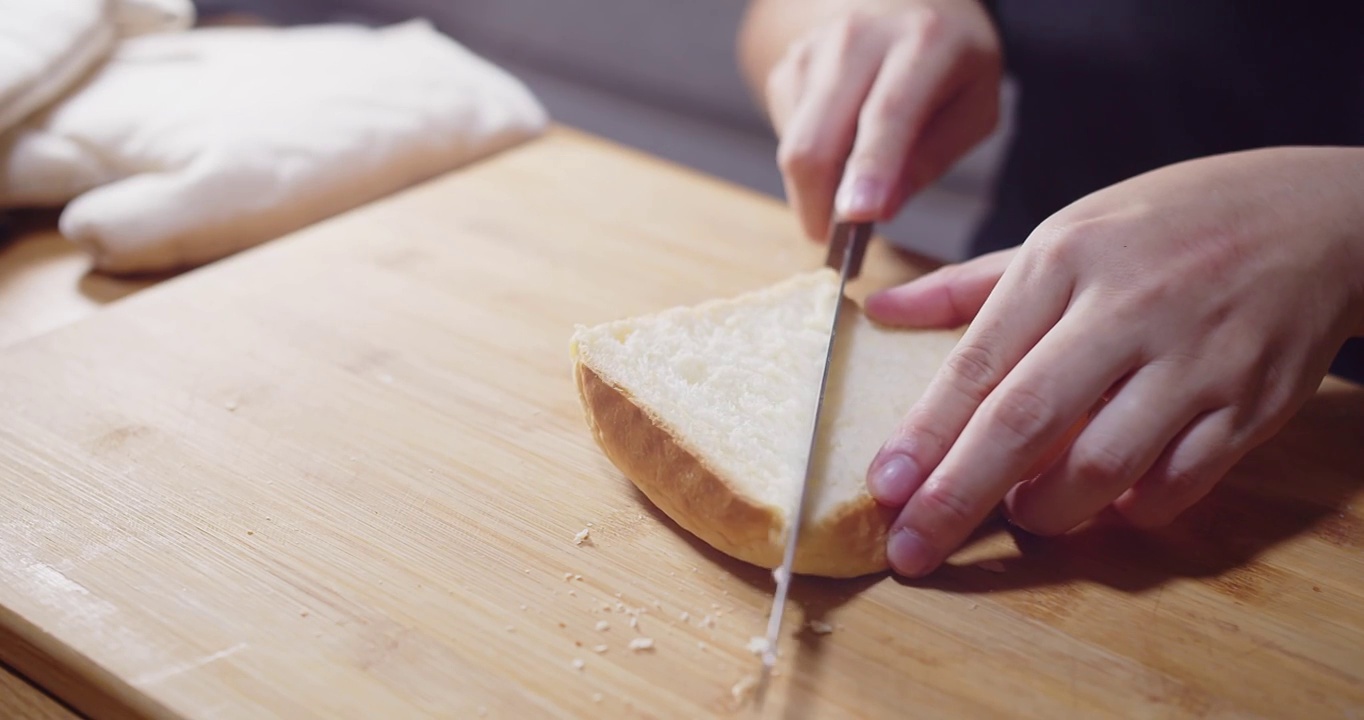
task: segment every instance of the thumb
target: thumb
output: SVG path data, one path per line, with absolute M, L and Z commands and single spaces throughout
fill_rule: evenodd
M 974 318 L 1004 272 L 1016 252 L 1015 247 L 991 253 L 959 264 L 946 266 L 905 284 L 870 295 L 866 301 L 866 313 L 873 320 L 887 325 L 922 328 L 952 328 L 966 324 Z

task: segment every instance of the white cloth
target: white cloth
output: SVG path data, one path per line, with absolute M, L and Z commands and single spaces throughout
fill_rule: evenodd
M 341 25 L 288 28 L 218 28 L 139 36 L 121 41 L 105 63 L 61 100 L 0 138 L 0 207 L 66 205 L 58 223 L 62 234 L 92 251 L 97 269 L 113 273 L 154 272 L 195 266 L 250 247 L 523 141 L 541 132 L 549 121 L 543 107 L 522 83 L 419 20 L 380 29 Z
M 60 95 L 106 56 L 118 38 L 187 28 L 193 21 L 194 9 L 189 0 L 0 0 L 0 132 L 12 127 Z
M 90 69 L 113 45 L 115 38 L 114 26 L 110 21 L 108 0 L 66 0 L 62 2 L 48 2 L 29 0 L 0 0 L 0 131 L 12 127 L 38 108 L 54 99 L 83 73 Z

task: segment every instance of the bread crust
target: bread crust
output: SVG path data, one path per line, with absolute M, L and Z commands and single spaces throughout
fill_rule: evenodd
M 758 503 L 737 491 L 736 485 L 717 474 L 663 422 L 631 398 L 629 393 L 609 383 L 577 356 L 574 361 L 575 381 L 591 432 L 605 455 L 644 495 L 680 526 L 723 553 L 760 567 L 775 568 L 781 564 L 786 526 L 784 509 Z M 855 577 L 888 569 L 885 551 L 888 528 L 895 514 L 864 494 L 854 501 L 845 503 L 828 516 L 803 526 L 794 564 L 794 573 L 838 578 Z

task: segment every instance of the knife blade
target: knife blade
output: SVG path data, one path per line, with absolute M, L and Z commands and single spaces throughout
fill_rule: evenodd
M 816 456 L 818 438 L 822 428 L 823 406 L 842 316 L 843 302 L 848 281 L 859 276 L 872 231 L 871 223 L 853 223 L 839 222 L 833 226 L 826 258 L 826 265 L 840 271 L 839 288 L 816 401 L 805 471 L 796 502 L 786 543 L 782 565 L 774 573 L 777 585 L 769 617 L 762 657 L 762 672 L 756 689 L 760 704 L 775 665 L 780 631 L 786 602 L 792 579 L 792 570 L 801 527 L 804 519 L 808 490 Z

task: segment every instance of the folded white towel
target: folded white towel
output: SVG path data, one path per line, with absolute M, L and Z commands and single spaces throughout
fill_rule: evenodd
M 141 36 L 121 41 L 105 63 L 63 99 L 0 138 L 0 207 L 67 204 L 59 221 L 62 234 L 92 250 L 98 269 L 113 273 L 162 271 L 200 265 L 281 235 L 528 139 L 544 130 L 549 118 L 524 84 L 419 20 L 381 29 L 339 25 L 292 28 L 220 28 Z
M 9 129 L 43 106 L 57 98 L 106 56 L 118 38 L 188 28 L 196 15 L 189 0 L 0 0 L 0 132 Z
M 54 99 L 109 51 L 115 41 L 115 28 L 110 19 L 109 0 L 67 0 L 63 2 L 35 2 L 31 0 L 0 0 L 0 131 L 10 128 L 36 110 Z

